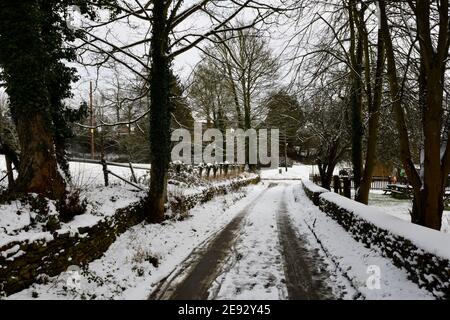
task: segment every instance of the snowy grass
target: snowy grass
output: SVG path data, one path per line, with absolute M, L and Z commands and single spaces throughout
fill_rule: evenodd
M 405 199 L 396 199 L 388 195 L 384 195 L 382 191 L 372 191 L 369 195 L 369 206 L 372 206 L 381 209 L 383 212 L 401 219 L 409 222 L 411 221 L 410 210 L 412 210 L 412 204 L 411 200 Z M 450 211 L 444 211 L 443 213 L 441 231 L 445 233 L 450 233 Z

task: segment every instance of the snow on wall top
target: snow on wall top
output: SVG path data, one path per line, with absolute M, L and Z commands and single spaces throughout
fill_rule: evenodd
M 302 182 L 305 187 L 312 192 L 316 193 L 326 193 L 330 192 L 330 191 L 317 185 L 309 180 L 306 179 L 302 179 Z
M 392 233 L 403 237 L 409 240 L 419 248 L 446 259 L 450 260 L 450 235 L 442 232 L 421 226 L 412 223 L 387 214 L 379 209 L 366 205 L 357 202 L 332 192 L 328 192 L 320 195 L 320 197 L 341 207 L 353 213 L 357 216 L 369 222 L 382 229 L 388 230 Z

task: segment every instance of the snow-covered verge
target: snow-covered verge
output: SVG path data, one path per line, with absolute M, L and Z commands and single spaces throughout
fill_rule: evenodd
M 55 201 L 40 198 L 35 195 L 31 195 L 27 198 L 0 204 L 0 246 L 13 240 L 37 237 L 44 232 L 51 231 L 66 232 L 82 226 L 93 225 L 104 217 L 113 215 L 117 209 L 125 207 L 139 200 L 146 193 L 127 184 L 115 176 L 109 174 L 109 186 L 105 188 L 102 167 L 98 164 L 70 161 L 69 166 L 72 179 L 70 190 L 80 193 L 80 200 L 87 206 L 84 214 L 75 216 L 72 221 L 60 221 Z M 241 173 L 228 176 L 222 176 L 216 179 L 200 178 L 196 172 L 185 172 L 177 173 L 169 171 L 168 193 L 170 201 L 180 203 L 180 199 L 184 200 L 183 206 L 180 210 L 187 210 L 197 203 L 198 198 L 205 198 L 205 194 L 213 192 L 217 194 L 225 188 L 232 187 L 234 182 L 254 177 L 254 174 Z M 139 164 L 134 169 L 134 175 L 138 181 L 137 185 L 144 189 L 148 188 L 149 182 L 149 172 L 146 168 L 149 164 Z M 125 179 L 132 180 L 130 168 L 109 166 L 108 170 Z M 4 169 L 5 164 L 4 156 L 0 155 L 0 171 Z M 49 221 L 51 217 L 55 218 L 57 227 L 50 227 Z M 6 188 L 6 179 L 0 183 L 0 188 Z M 39 203 L 39 210 L 35 207 L 34 203 Z M 169 216 L 173 213 L 169 208 Z
M 260 184 L 250 187 L 246 187 L 236 192 L 217 197 L 206 203 L 197 206 L 190 211 L 190 216 L 181 221 L 169 220 L 162 224 L 149 224 L 141 223 L 129 229 L 118 237 L 102 257 L 86 265 L 78 272 L 68 271 L 46 279 L 45 283 L 36 283 L 26 289 L 5 298 L 8 299 L 142 299 L 146 299 L 157 286 L 160 281 L 169 275 L 172 270 L 188 257 L 193 250 L 209 239 L 232 220 L 236 215 L 259 196 L 266 186 Z M 74 284 L 70 280 L 77 280 Z
M 332 287 L 336 297 L 340 299 L 366 299 L 370 300 L 405 299 L 421 300 L 426 299 L 434 299 L 432 294 L 409 279 L 407 271 L 403 268 L 396 267 L 391 259 L 382 256 L 379 251 L 355 240 L 352 234 L 348 232 L 334 219 L 322 211 L 307 198 L 302 186 L 299 184 L 291 187 L 288 207 L 292 221 L 298 228 L 299 234 L 306 236 L 312 251 L 316 250 L 323 258 L 326 264 L 329 277 L 328 285 Z
M 431 292 L 438 298 L 450 299 L 450 249 L 448 245 L 450 238 L 448 234 L 412 224 L 384 213 L 378 209 L 365 205 L 331 192 L 324 192 L 319 197 L 319 208 L 334 219 L 357 240 L 376 250 L 393 261 L 395 265 L 405 268 L 408 272 L 410 279 Z
M 35 218 L 39 215 L 28 205 L 18 201 L 0 206 L 0 212 L 5 213 L 1 220 L 2 224 L 0 231 L 0 291 L 8 294 L 23 289 L 43 276 L 55 276 L 72 264 L 81 265 L 100 257 L 116 239 L 116 237 L 131 227 L 141 222 L 144 218 L 140 211 L 139 199 L 146 193 L 130 190 L 125 186 L 116 182 L 109 187 L 103 187 L 96 183 L 91 182 L 84 191 L 84 195 L 88 200 L 88 209 L 85 214 L 77 216 L 71 221 L 62 224 L 58 230 L 48 230 L 45 225 Z M 210 182 L 200 187 L 189 188 L 177 186 L 172 186 L 170 190 L 168 214 L 175 218 L 182 218 L 189 214 L 189 210 L 196 205 L 210 200 L 215 196 L 238 190 L 242 187 L 259 181 L 259 176 L 253 175 L 244 175 L 227 180 Z M 52 214 L 57 214 L 52 202 L 48 202 L 48 211 Z M 98 166 L 91 172 L 95 173 Z

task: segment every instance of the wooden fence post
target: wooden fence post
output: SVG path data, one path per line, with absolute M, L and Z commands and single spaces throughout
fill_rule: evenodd
M 343 196 L 351 199 L 351 181 L 349 177 L 345 176 L 344 178 L 343 176 Z
M 333 186 L 334 192 L 339 194 L 340 192 L 341 186 L 340 177 L 338 175 L 334 175 L 333 178 Z
M 132 182 L 136 183 L 138 182 L 136 176 L 131 162 L 129 162 L 129 166 L 131 171 L 132 177 Z
M 109 185 L 108 174 L 108 170 L 106 161 L 103 155 L 102 154 L 101 162 L 103 170 L 105 186 L 107 186 Z

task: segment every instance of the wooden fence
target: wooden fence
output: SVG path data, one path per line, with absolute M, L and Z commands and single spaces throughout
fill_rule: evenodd
M 103 170 L 105 187 L 109 185 L 109 174 L 140 190 L 144 190 L 138 183 L 134 170 L 137 169 L 146 170 L 150 170 L 150 166 L 142 166 L 134 164 L 130 162 L 128 164 L 122 163 L 109 162 L 104 159 L 100 160 L 85 159 L 79 158 L 72 158 L 68 160 L 72 162 L 87 163 L 101 165 Z M 236 176 L 244 171 L 244 166 L 235 164 L 222 163 L 218 164 L 207 164 L 189 165 L 181 163 L 170 163 L 170 169 L 177 173 L 187 172 L 197 174 L 200 178 L 204 178 L 208 179 L 212 178 Z M 131 173 L 131 181 L 109 170 L 108 166 L 122 167 L 129 168 Z
M 389 177 L 381 177 L 377 176 L 372 178 L 371 187 L 372 190 L 382 190 L 386 188 L 386 187 L 390 182 Z M 314 175 L 310 174 L 309 179 L 315 183 L 319 185 L 321 184 L 320 175 Z M 351 188 L 354 189 L 354 178 L 350 177 L 351 184 Z M 334 179 L 332 179 L 331 183 L 331 187 L 333 190 L 334 186 Z

